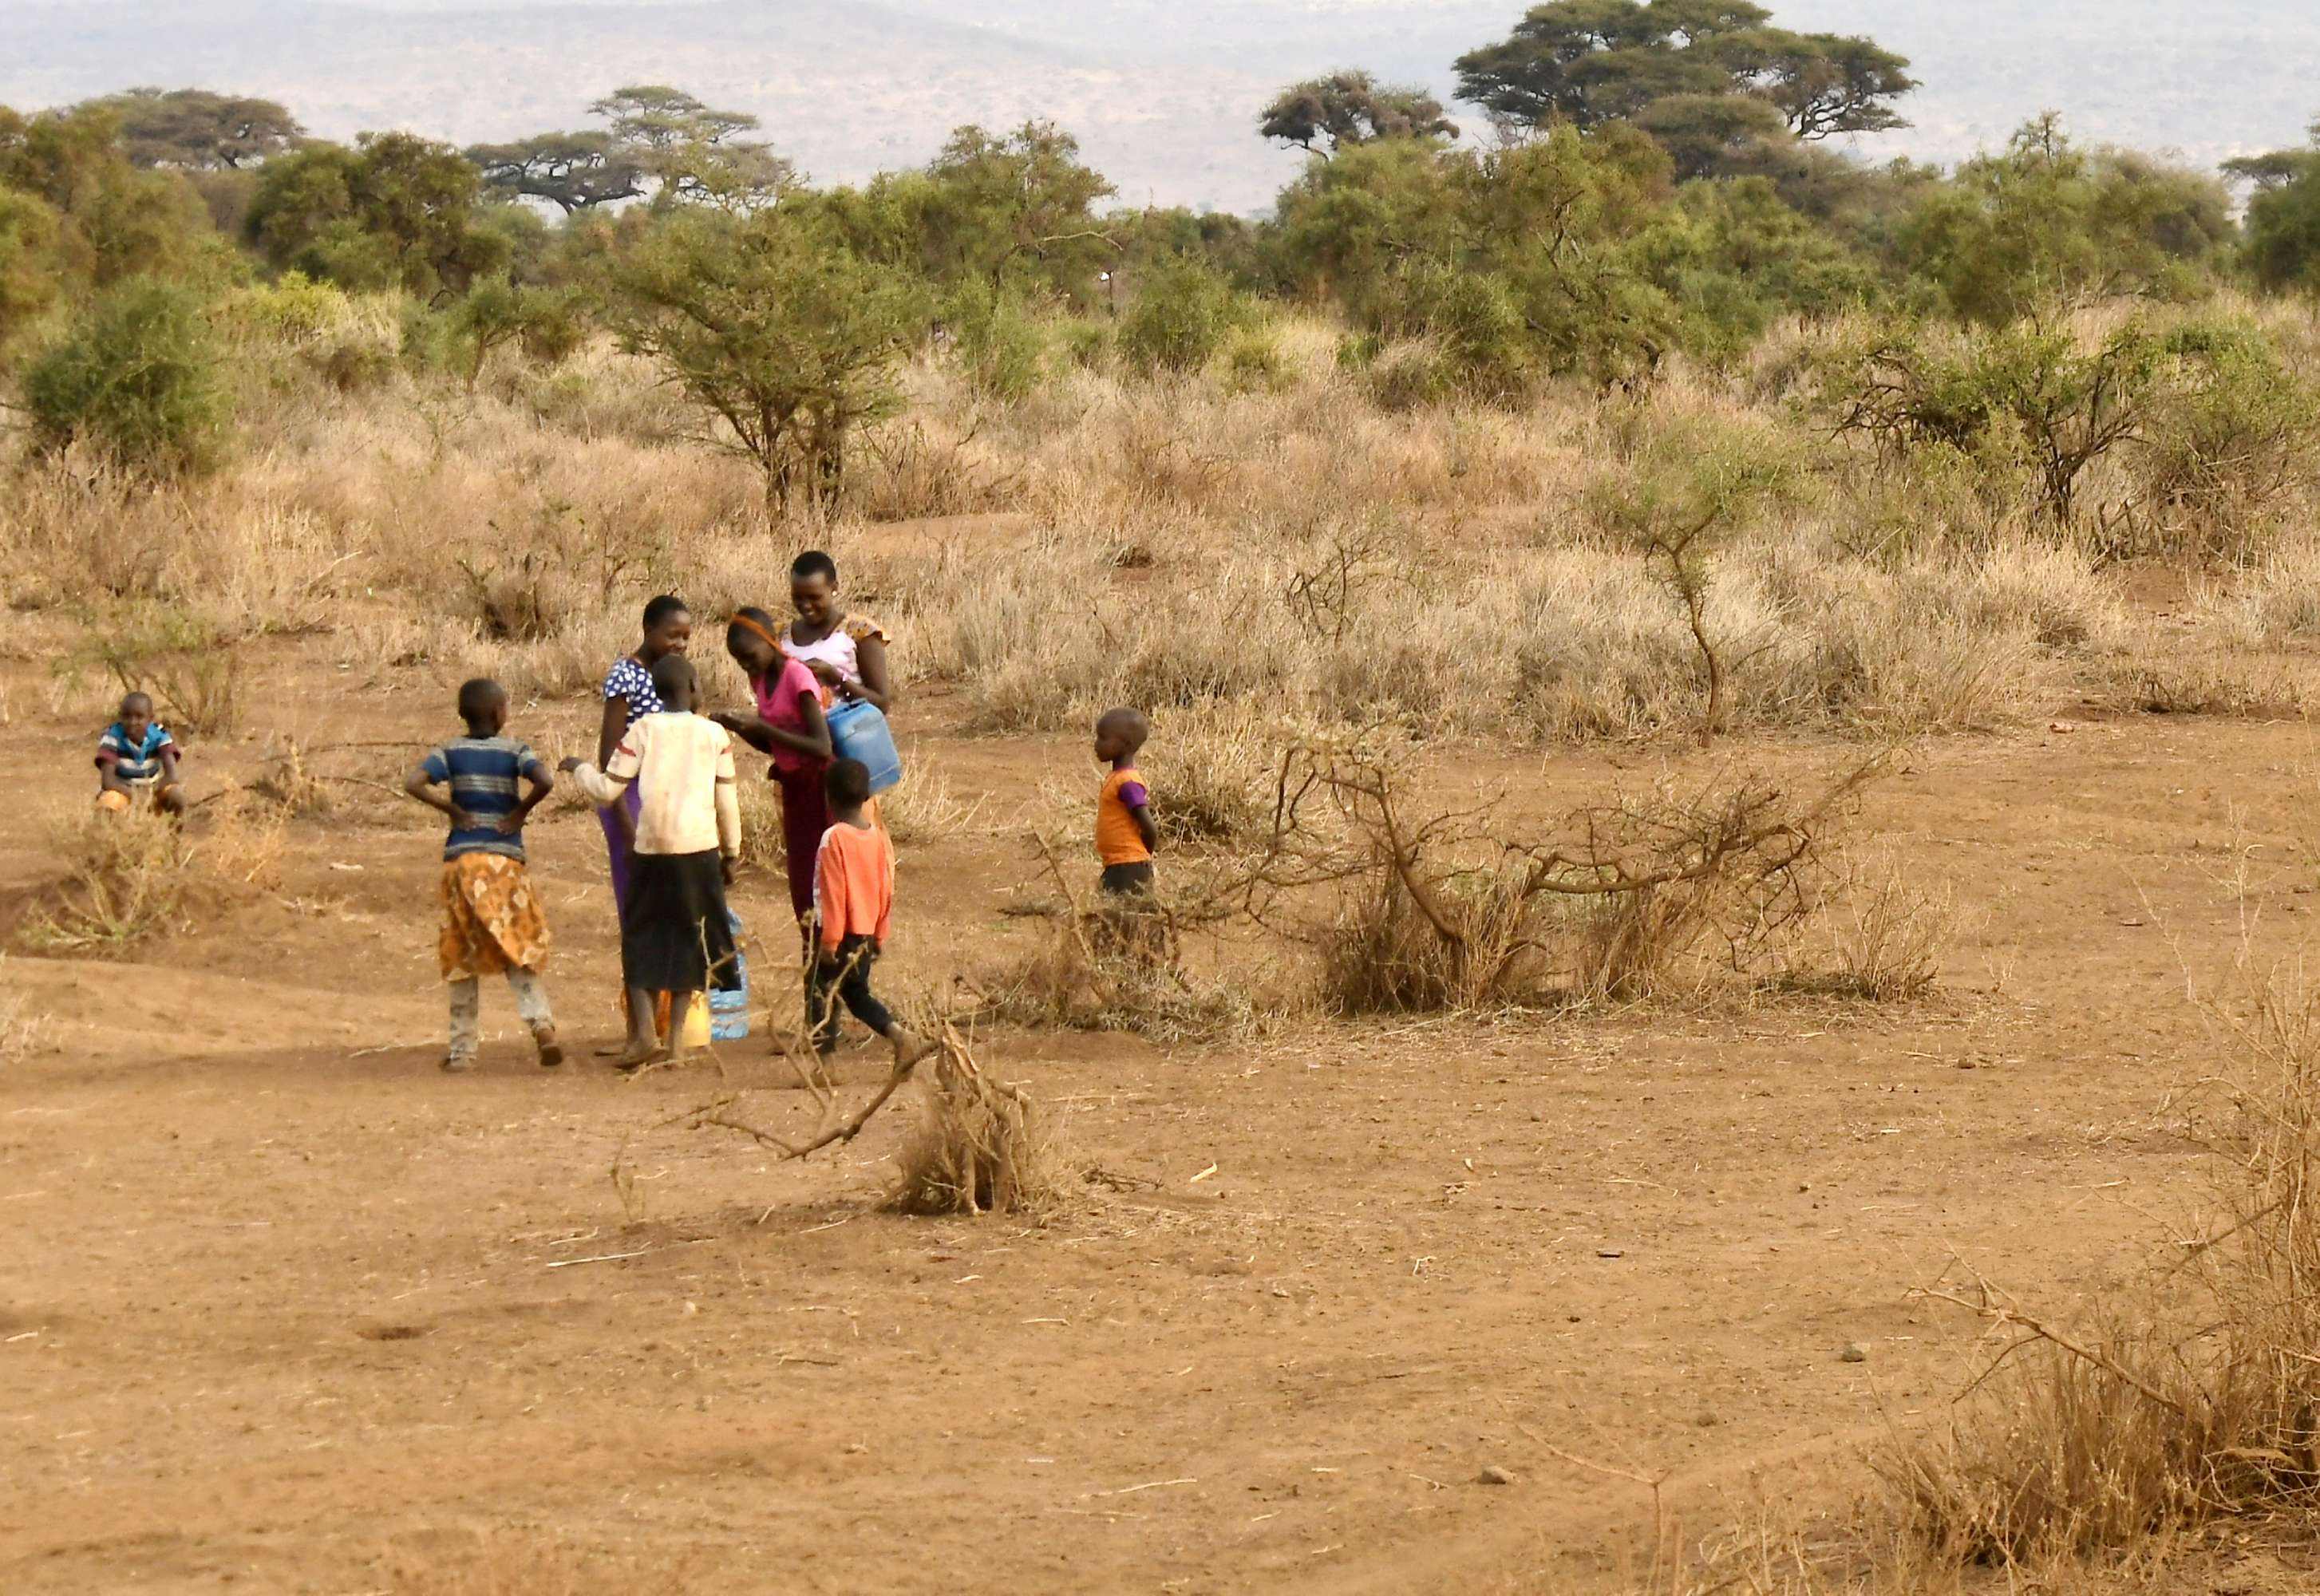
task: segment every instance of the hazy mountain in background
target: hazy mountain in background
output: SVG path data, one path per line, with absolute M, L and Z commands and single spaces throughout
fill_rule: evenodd
M 0 104 L 47 106 L 140 83 L 236 90 L 280 99 L 326 137 L 394 126 L 470 143 L 581 123 L 589 100 L 623 82 L 668 81 L 714 104 L 758 113 L 777 146 L 818 181 L 850 180 L 927 159 L 952 126 L 971 121 L 1000 128 L 1041 115 L 1071 128 L 1128 200 L 1260 210 L 1296 169 L 1298 157 L 1269 149 L 1253 134 L 1256 109 L 1286 81 L 1346 64 L 1450 91 L 1455 55 L 1504 34 L 1525 8 L 1518 0 L 0 0 Z M 2320 6 L 2310 0 L 1769 0 L 1783 26 L 1865 33 L 1912 58 L 1925 88 L 1902 104 L 1915 129 L 1860 142 L 1862 153 L 1951 160 L 1995 144 L 2032 112 L 2054 106 L 2082 137 L 2179 151 L 2199 163 L 2298 142 L 2320 100 L 2302 68 L 2320 55 Z

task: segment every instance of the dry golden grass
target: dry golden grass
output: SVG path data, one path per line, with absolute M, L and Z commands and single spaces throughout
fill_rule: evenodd
M 284 842 L 281 813 L 275 807 L 233 795 L 183 826 L 142 805 L 118 815 L 91 809 L 50 821 L 50 841 L 58 873 L 17 930 L 19 943 L 31 951 L 108 957 L 124 956 L 144 941 L 180 930 L 192 916 L 213 911 L 231 901 L 279 886 Z
M 34 1010 L 25 993 L 0 992 L 0 1066 L 18 1063 L 41 1048 L 47 1039 L 50 1028 L 49 1018 Z M 6 955 L 0 955 L 0 966 L 5 966 Z

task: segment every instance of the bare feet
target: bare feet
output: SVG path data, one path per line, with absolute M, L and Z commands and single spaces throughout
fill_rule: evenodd
M 472 1055 L 452 1054 L 443 1058 L 440 1068 L 446 1073 L 468 1073 L 474 1070 L 476 1064 Z
M 539 1062 L 542 1067 L 552 1068 L 560 1066 L 565 1062 L 565 1055 L 553 1024 L 543 1024 L 533 1029 L 532 1035 L 538 1051 Z
M 632 1041 L 622 1052 L 616 1061 L 615 1067 L 625 1073 L 633 1073 L 650 1064 L 664 1061 L 668 1056 L 667 1050 L 657 1041 L 648 1042 Z

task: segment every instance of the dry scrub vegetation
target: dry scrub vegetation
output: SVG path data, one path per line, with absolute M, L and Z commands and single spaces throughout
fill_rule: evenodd
M 1457 400 L 1390 412 L 1330 356 L 1322 324 L 1277 328 L 1280 380 L 1258 392 L 1201 375 L 1147 377 L 1074 365 L 1010 405 L 928 358 L 908 372 L 911 409 L 869 432 L 834 519 L 807 533 L 838 552 L 856 594 L 898 630 L 906 674 L 957 686 L 978 729 L 1056 730 L 1123 698 L 1211 717 L 1278 720 L 1344 727 L 1396 720 L 1418 731 L 1537 743 L 1698 727 L 1714 686 L 1716 730 L 1817 730 L 1887 738 L 1996 726 L 2083 692 L 2128 702 L 2205 670 L 2211 700 L 2276 701 L 2257 656 L 2319 626 L 2320 549 L 2272 530 L 2298 521 L 2310 484 L 2295 460 L 2257 504 L 2206 505 L 2198 542 L 2226 542 L 2165 649 L 2130 620 L 2100 567 L 2122 549 L 2089 521 L 2059 525 L 2035 511 L 2039 470 L 1984 439 L 1972 460 L 1954 446 L 1837 433 L 1823 393 L 1842 329 L 1808 346 L 1773 342 L 1730 378 L 1677 371 L 1636 397 L 1603 401 L 1575 388 L 1518 411 Z M 678 585 L 707 613 L 775 591 L 789 538 L 766 536 L 760 485 L 739 461 L 684 445 L 667 394 L 644 363 L 599 347 L 549 372 L 500 351 L 473 393 L 398 373 L 344 393 L 295 348 L 249 338 L 240 348 L 245 457 L 221 475 L 159 488 L 68 451 L 19 468 L 0 516 L 9 603 L 58 620 L 51 641 L 97 634 L 115 639 L 77 667 L 87 681 L 138 674 L 180 721 L 224 730 L 240 714 L 228 643 L 270 635 L 321 634 L 359 684 L 492 670 L 527 695 L 576 693 L 628 638 L 638 594 Z M 2185 494 L 2144 481 L 2156 444 L 2098 454 L 2074 480 L 2077 503 L 2118 506 L 2148 536 L 2182 547 Z M 332 296 L 344 326 L 321 339 L 388 337 L 363 300 Z M 2308 332 L 2279 313 L 2250 311 L 2295 362 L 2309 361 Z M 904 545 L 876 530 L 899 519 L 935 522 Z

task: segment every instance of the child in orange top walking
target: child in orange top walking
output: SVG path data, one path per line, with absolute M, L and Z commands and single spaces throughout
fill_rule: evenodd
M 1110 766 L 1097 803 L 1095 841 L 1102 866 L 1101 891 L 1113 895 L 1149 895 L 1154 890 L 1154 854 L 1159 837 L 1150 812 L 1149 793 L 1136 766 L 1136 757 L 1150 734 L 1147 717 L 1133 708 L 1117 708 L 1105 712 L 1095 724 L 1094 751 L 1097 760 Z
M 859 761 L 838 758 L 828 767 L 823 784 L 831 822 L 821 839 L 815 864 L 813 912 L 816 962 L 809 987 L 809 1020 L 816 1051 L 827 1058 L 838 1041 L 837 1002 L 840 998 L 856 1019 L 891 1043 L 898 1068 L 915 1063 L 935 1048 L 900 1025 L 870 991 L 870 968 L 882 952 L 891 926 L 895 864 L 890 835 L 867 819 L 870 772 Z

